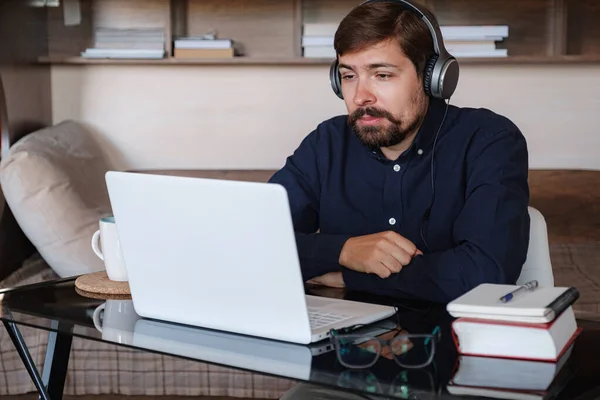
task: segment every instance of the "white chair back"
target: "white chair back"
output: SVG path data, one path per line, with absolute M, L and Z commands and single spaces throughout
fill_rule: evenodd
M 551 263 L 547 229 L 547 225 L 543 216 L 538 210 L 532 207 L 528 207 L 531 222 L 530 231 L 530 240 L 527 254 L 527 258 L 523 266 L 522 271 L 516 283 L 520 285 L 532 280 L 537 280 L 540 287 L 549 287 L 554 286 L 554 277 Z

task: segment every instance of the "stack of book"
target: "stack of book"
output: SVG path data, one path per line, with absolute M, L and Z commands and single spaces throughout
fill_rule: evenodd
M 497 43 L 508 37 L 508 26 L 503 25 L 495 26 L 485 26 L 442 26 L 441 30 L 444 43 L 448 51 L 457 58 L 482 57 L 505 57 L 509 54 L 506 49 L 497 48 Z M 338 27 L 338 23 L 304 23 L 303 28 L 302 41 L 303 57 L 310 58 L 336 58 L 336 53 L 333 46 L 335 32 Z
M 452 325 L 452 333 L 460 358 L 447 388 L 450 393 L 460 395 L 473 395 L 506 398 L 545 398 L 560 389 L 571 375 L 571 370 L 567 367 L 574 341 L 581 330 L 577 325 L 572 305 L 579 297 L 577 288 L 557 287 L 545 287 L 526 290 L 508 302 L 501 302 L 500 297 L 519 288 L 513 285 L 482 284 L 447 305 L 448 313 L 457 318 Z
M 501 25 L 489 26 L 484 25 L 480 26 L 444 26 L 440 27 L 446 48 L 455 58 L 486 57 L 505 57 L 509 55 L 507 49 L 497 48 L 497 43 L 502 41 L 509 36 L 509 28 L 505 25 Z
M 150 59 L 163 58 L 165 54 L 165 33 L 163 28 L 138 28 L 128 29 L 106 28 L 99 27 L 94 32 L 94 45 L 80 54 L 85 58 L 105 58 L 128 59 Z
M 203 35 L 204 36 L 195 36 L 181 37 L 174 40 L 174 48 L 173 57 L 181 59 L 195 59 L 218 58 L 232 58 L 240 54 L 237 44 L 234 40 Z
M 305 23 L 303 26 L 302 45 L 303 51 L 303 57 L 310 58 L 329 58 L 333 59 L 337 56 L 333 46 L 334 36 L 339 24 L 335 23 Z

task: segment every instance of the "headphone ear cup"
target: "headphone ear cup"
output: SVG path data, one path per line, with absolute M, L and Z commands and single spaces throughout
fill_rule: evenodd
M 425 93 L 429 96 L 435 96 L 432 92 L 432 86 L 433 74 L 436 63 L 438 59 L 438 55 L 433 55 L 428 61 L 425 68 L 423 79 L 424 89 Z
M 339 72 L 338 67 L 338 63 L 337 59 L 331 64 L 330 69 L 330 82 L 332 89 L 337 96 L 341 99 L 343 99 L 343 97 L 341 89 L 341 81 Z

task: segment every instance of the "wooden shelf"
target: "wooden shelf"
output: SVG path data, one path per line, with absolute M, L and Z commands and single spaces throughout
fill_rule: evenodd
M 292 57 L 288 58 L 244 57 L 217 59 L 178 59 L 174 58 L 156 59 L 89 59 L 81 57 L 42 57 L 38 60 L 40 64 L 65 65 L 239 65 L 328 65 L 333 61 L 332 59 Z M 490 65 L 499 64 L 555 64 L 578 63 L 600 63 L 600 54 L 592 56 L 564 55 L 566 56 L 512 56 L 501 58 L 467 58 L 459 59 L 460 64 L 486 64 Z
M 320 59 L 296 57 L 277 58 L 273 57 L 242 57 L 211 59 L 181 59 L 175 58 L 153 59 L 91 59 L 80 57 L 41 57 L 38 63 L 47 64 L 85 64 L 92 65 L 96 64 L 133 65 L 235 65 L 239 64 L 248 65 L 310 65 L 329 64 L 334 60 L 330 59 Z
M 182 65 L 328 65 L 332 59 L 303 58 L 301 43 L 303 24 L 319 22 L 338 23 L 360 0 L 253 0 L 155 0 L 81 0 L 82 20 L 77 26 L 64 26 L 62 6 L 47 8 L 48 47 L 44 57 L 39 59 L 40 63 L 49 64 Z M 509 37 L 497 43 L 498 48 L 507 49 L 509 58 L 466 58 L 458 60 L 464 64 L 482 64 L 486 65 L 596 63 L 600 60 L 600 1 L 593 0 L 486 0 L 486 7 L 481 7 L 481 0 L 415 0 L 431 8 L 441 25 L 509 25 Z M 78 56 L 94 44 L 94 32 L 99 28 L 152 28 L 164 31 L 166 58 L 150 60 L 99 59 L 85 59 Z M 230 59 L 173 59 L 173 40 L 180 36 L 203 34 L 214 30 L 220 38 L 232 38 L 241 47 L 243 56 Z

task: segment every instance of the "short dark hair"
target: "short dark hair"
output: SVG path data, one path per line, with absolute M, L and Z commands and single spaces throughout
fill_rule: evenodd
M 422 77 L 428 59 L 434 55 L 433 39 L 427 27 L 417 14 L 398 2 L 391 1 L 369 3 L 355 7 L 341 22 L 335 34 L 334 41 L 334 47 L 337 54 L 342 55 L 349 52 L 361 51 L 380 42 L 391 39 L 396 41 L 404 55 L 411 60 L 416 69 L 418 76 Z M 427 9 L 420 5 L 418 6 L 433 23 L 437 23 L 432 13 Z

